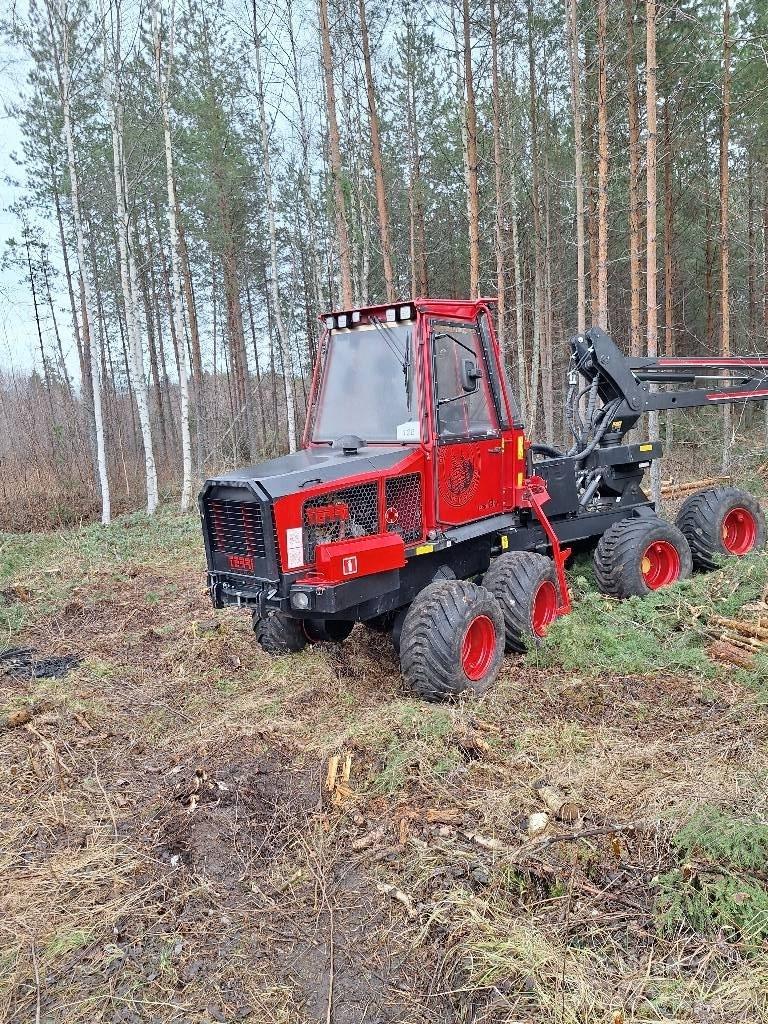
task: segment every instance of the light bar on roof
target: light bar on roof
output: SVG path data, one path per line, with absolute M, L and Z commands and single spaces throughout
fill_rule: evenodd
M 396 314 L 397 312 L 395 308 L 388 308 L 386 311 L 386 321 L 392 323 L 390 322 L 395 322 L 396 318 Z
M 412 307 L 409 305 L 404 305 L 399 308 L 398 313 L 398 318 L 401 320 L 408 320 L 412 318 Z

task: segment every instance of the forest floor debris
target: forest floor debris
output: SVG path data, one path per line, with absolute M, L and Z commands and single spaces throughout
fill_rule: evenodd
M 757 558 L 690 581 L 646 602 L 610 602 L 594 591 L 586 562 L 570 569 L 575 613 L 554 627 L 547 650 L 506 660 L 498 684 L 484 697 L 436 707 L 404 695 L 389 640 L 358 626 L 343 646 L 322 645 L 294 657 L 270 659 L 255 646 L 248 617 L 227 610 L 211 624 L 196 518 L 163 513 L 153 522 L 134 516 L 112 527 L 0 539 L 0 588 L 24 587 L 30 600 L 0 605 L 5 643 L 79 661 L 65 678 L 0 676 L 0 714 L 18 725 L 0 731 L 0 1019 L 26 1024 L 37 1017 L 52 1024 L 243 1021 L 313 1024 L 350 1024 L 702 1022 L 724 1024 L 768 1022 L 768 874 L 768 725 L 763 653 L 746 670 L 708 657 L 712 629 L 732 629 L 717 619 L 758 623 L 768 561 Z

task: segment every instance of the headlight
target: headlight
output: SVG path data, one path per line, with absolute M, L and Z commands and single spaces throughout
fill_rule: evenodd
M 309 595 L 305 592 L 301 591 L 296 591 L 291 594 L 291 605 L 298 610 L 307 610 L 310 605 Z

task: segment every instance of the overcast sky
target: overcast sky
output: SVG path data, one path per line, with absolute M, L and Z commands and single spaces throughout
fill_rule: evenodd
M 21 191 L 7 180 L 18 177 L 18 170 L 10 155 L 19 147 L 20 137 L 18 127 L 13 117 L 8 114 L 8 107 L 17 100 L 24 83 L 26 69 L 20 53 L 0 41 L 0 251 L 4 251 L 8 238 L 20 236 L 18 219 L 8 210 Z M 23 367 L 27 368 L 33 365 L 36 334 L 31 300 L 26 289 L 18 281 L 17 272 L 0 270 L 0 370 Z M 8 15 L 10 6 L 9 0 L 0 0 L 0 15 L 4 21 Z

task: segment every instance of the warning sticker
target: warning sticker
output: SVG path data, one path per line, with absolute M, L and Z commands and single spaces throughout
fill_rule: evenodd
M 304 564 L 303 538 L 303 529 L 299 527 L 297 528 L 290 528 L 286 530 L 287 568 L 289 569 L 298 568 Z

